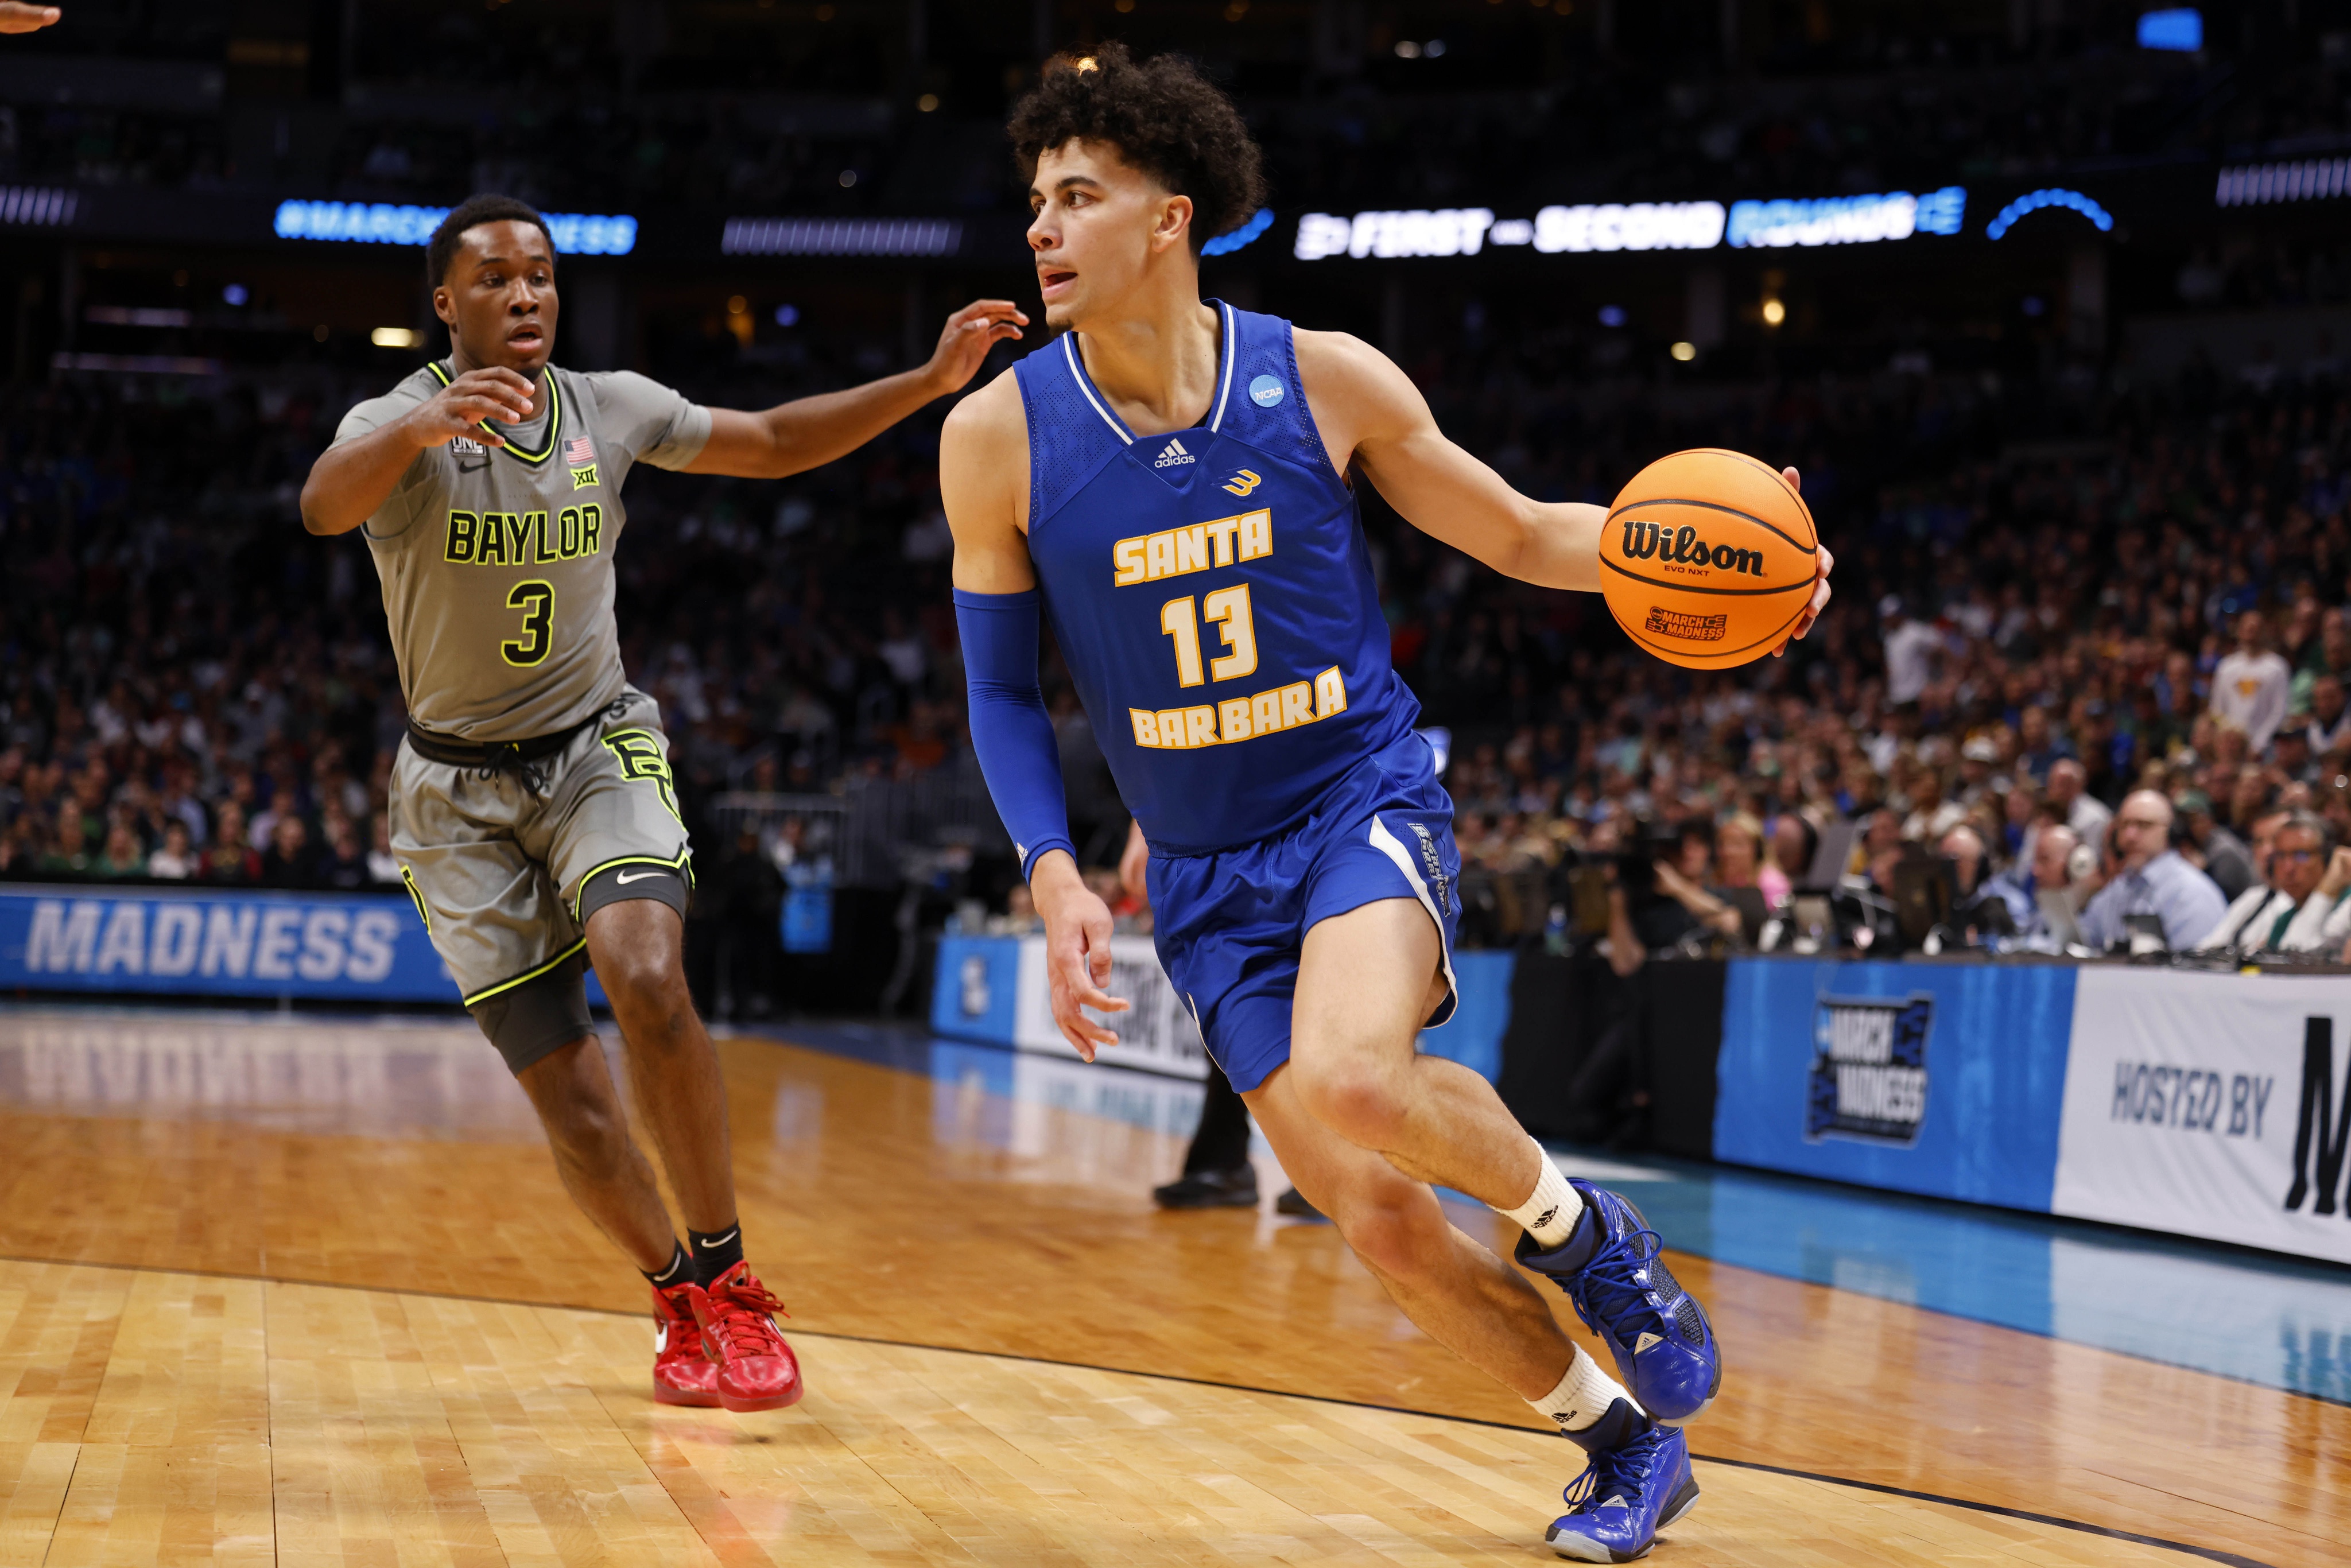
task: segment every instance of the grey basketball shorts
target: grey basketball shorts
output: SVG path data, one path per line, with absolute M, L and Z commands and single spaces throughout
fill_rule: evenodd
M 456 980 L 464 1004 L 516 1072 L 591 1030 L 584 987 L 587 921 L 604 904 L 647 897 L 684 911 L 692 883 L 689 841 L 678 810 L 657 703 L 632 688 L 557 752 L 531 763 L 492 768 L 429 761 L 403 739 L 392 770 L 389 813 L 392 848 L 434 946 Z

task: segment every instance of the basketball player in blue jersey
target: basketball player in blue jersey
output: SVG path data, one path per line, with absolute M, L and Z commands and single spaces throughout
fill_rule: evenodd
M 1046 617 L 1151 852 L 1148 879 L 1162 963 L 1291 1177 L 1418 1326 L 1528 1399 L 1588 1455 L 1548 1540 L 1561 1556 L 1628 1562 L 1698 1498 L 1681 1427 L 1719 1388 L 1719 1354 L 1704 1312 L 1670 1276 L 1639 1213 L 1619 1195 L 1564 1177 L 1476 1072 L 1415 1051 L 1417 1032 L 1454 1010 L 1450 940 L 1459 914 L 1451 805 L 1414 724 L 1418 707 L 1393 668 L 1350 477 L 1370 481 L 1413 524 L 1506 574 L 1553 589 L 1597 590 L 1601 507 L 1531 503 L 1442 434 L 1407 377 L 1364 344 L 1199 298 L 1198 245 L 1245 222 L 1263 201 L 1259 155 L 1229 101 L 1181 60 L 1135 61 L 1117 45 L 1053 65 L 1010 120 L 1036 215 L 1029 232 L 1053 340 L 953 411 L 940 449 L 975 746 L 1045 921 L 1055 1022 L 1085 1058 L 1117 1037 L 1087 1015 L 1125 1009 L 1109 995 L 1111 913 L 1080 879 L 1039 674 L 1040 616 Z M 1614 1378 L 1563 1335 L 1531 1282 L 1444 1218 L 1431 1182 L 1472 1195 L 1524 1228 L 1516 1261 L 1556 1281 L 1614 1354 Z M 1801 636 L 1827 599 L 1825 549 L 1818 584 Z

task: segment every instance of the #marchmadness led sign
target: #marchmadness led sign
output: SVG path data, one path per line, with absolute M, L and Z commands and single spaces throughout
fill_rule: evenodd
M 1488 246 L 1528 246 L 1541 254 L 1712 249 L 1717 247 L 1782 248 L 1898 241 L 1920 234 L 1951 236 L 1961 231 L 1967 192 L 1952 185 L 1922 195 L 1905 193 L 1797 200 L 1739 200 L 1727 208 L 1719 202 L 1607 204 L 1545 206 L 1532 218 L 1499 219 L 1489 208 L 1369 211 L 1347 216 L 1311 212 L 1301 218 L 1293 244 L 1296 259 L 1430 257 L 1478 255 Z
M 280 238 L 385 244 L 423 246 L 452 208 L 396 204 L 287 200 L 277 207 L 272 229 Z M 549 213 L 543 215 L 557 251 L 561 254 L 620 256 L 631 253 L 635 244 L 639 222 L 632 216 Z

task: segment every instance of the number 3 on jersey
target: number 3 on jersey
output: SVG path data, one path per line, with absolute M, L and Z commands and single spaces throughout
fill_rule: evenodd
M 1206 595 L 1196 616 L 1196 601 L 1191 595 L 1165 601 L 1160 616 L 1163 632 L 1173 639 L 1180 686 L 1200 686 L 1206 680 L 1223 681 L 1255 674 L 1259 661 L 1249 585 L 1243 583 L 1217 590 Z M 1208 660 L 1205 673 L 1198 620 L 1221 623 L 1220 630 L 1228 653 Z
M 507 608 L 524 612 L 520 638 L 500 643 L 500 653 L 508 665 L 532 667 L 543 662 L 551 649 L 554 588 L 545 580 L 528 580 L 516 584 L 506 599 Z

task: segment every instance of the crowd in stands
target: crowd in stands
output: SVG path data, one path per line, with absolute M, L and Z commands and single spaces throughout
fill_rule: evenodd
M 1756 908 L 1780 909 L 1832 822 L 1865 823 L 1851 868 L 1860 885 L 1891 889 L 1906 859 L 1949 858 L 1979 937 L 2054 941 L 2042 892 L 2067 893 L 2093 946 L 2120 934 L 2123 913 L 2158 913 L 2175 949 L 2222 936 L 2244 947 L 2340 952 L 2351 921 L 2335 911 L 2351 873 L 2351 401 L 2326 371 L 2087 392 L 2075 382 L 1890 375 L 1714 389 L 1699 401 L 1562 370 L 1537 333 L 1464 332 L 1413 365 L 1440 417 L 1531 495 L 1600 501 L 1656 452 L 1707 444 L 1790 460 L 1839 556 L 1835 604 L 1791 656 L 1728 674 L 1683 673 L 1634 653 L 1596 600 L 1509 583 L 1405 526 L 1373 497 L 1365 511 L 1398 667 L 1455 744 L 1450 773 L 1478 940 L 1519 941 L 1552 919 L 1562 870 L 1671 833 L 1656 885 L 1677 896 L 1646 948 L 1706 927 L 1752 940 Z M 294 491 L 341 410 L 392 375 L 198 385 L 62 377 L 7 390 L 0 429 L 0 875 L 143 878 L 345 889 L 395 882 L 382 814 L 402 707 L 365 545 L 302 532 Z M 639 470 L 630 480 L 618 616 L 632 679 L 661 700 L 689 805 L 727 789 L 817 793 L 878 779 L 974 778 L 945 574 L 951 543 L 936 504 L 935 409 L 847 460 L 778 486 Z M 794 359 L 678 372 L 693 395 L 749 405 L 866 374 L 872 346 L 812 337 Z M 1066 681 L 1049 681 L 1081 841 L 1102 867 L 1117 862 L 1126 821 Z

